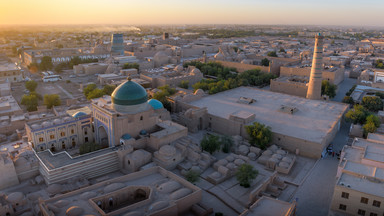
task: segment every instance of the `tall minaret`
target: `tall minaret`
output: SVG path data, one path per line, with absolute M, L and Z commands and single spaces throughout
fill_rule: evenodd
M 309 83 L 306 97 L 307 99 L 320 100 L 321 98 L 321 91 L 322 77 L 323 63 L 322 59 L 323 47 L 323 37 L 319 32 L 317 36 L 316 34 L 316 38 L 313 57 L 312 66 L 311 70 Z

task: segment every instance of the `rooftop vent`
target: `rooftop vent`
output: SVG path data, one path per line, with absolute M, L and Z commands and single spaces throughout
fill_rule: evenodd
M 292 114 L 296 113 L 298 110 L 296 107 L 284 105 L 281 105 L 280 110 L 282 112 Z
M 238 103 L 244 104 L 248 104 L 248 105 L 253 103 L 257 101 L 256 100 L 251 98 L 244 97 L 240 97 L 237 102 Z

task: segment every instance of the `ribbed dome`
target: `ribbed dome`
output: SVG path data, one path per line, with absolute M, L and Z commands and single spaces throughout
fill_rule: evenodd
M 87 114 L 81 111 L 77 112 L 74 114 L 73 115 L 74 118 L 79 118 L 79 117 L 87 115 Z
M 130 80 L 128 80 L 117 87 L 111 95 L 112 101 L 115 104 L 125 106 L 136 105 L 144 103 L 147 101 L 147 94 L 145 89 L 139 84 Z
M 148 101 L 148 105 L 149 104 L 154 108 L 152 109 L 156 110 L 164 108 L 162 103 L 159 101 L 155 99 L 151 99 Z

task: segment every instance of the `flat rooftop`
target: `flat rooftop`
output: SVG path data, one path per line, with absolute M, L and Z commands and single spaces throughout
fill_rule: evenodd
M 342 186 L 347 187 L 352 190 L 355 190 L 363 193 L 370 194 L 375 196 L 382 197 L 384 196 L 384 181 L 380 180 L 375 181 L 368 178 L 359 177 L 346 173 L 342 173 L 341 177 L 340 178 L 337 183 L 338 186 Z
M 251 207 L 248 211 L 241 215 L 242 216 L 285 216 L 289 214 L 295 208 L 295 204 L 282 201 L 274 199 L 269 197 L 263 196 L 254 204 Z
M 333 127 L 337 127 L 339 120 L 348 107 L 348 105 L 330 101 L 312 100 L 290 95 L 268 91 L 250 87 L 241 87 L 207 96 L 195 101 L 189 102 L 190 105 L 201 108 L 207 107 L 209 114 L 227 119 L 233 113 L 243 111 L 256 114 L 255 121 L 270 126 L 273 132 L 317 143 L 322 143 L 325 138 Z M 256 102 L 249 104 L 238 103 L 239 97 L 255 98 Z M 282 106 L 294 107 L 299 110 L 292 114 L 280 111 Z
M 42 151 L 40 152 L 36 152 L 36 154 L 39 160 L 50 170 L 60 168 L 69 165 L 81 162 L 95 157 L 99 157 L 116 151 L 116 149 L 112 148 L 107 148 L 92 152 L 82 155 L 74 157 L 72 157 L 65 151 L 60 152 L 56 153 L 53 153 L 49 150 Z
M 1 115 L 10 114 L 8 113 L 13 112 L 21 110 L 21 109 L 17 102 L 13 96 L 3 96 L 5 97 L 0 97 L 0 117 Z
M 91 203 L 102 198 L 104 196 L 113 193 L 124 193 L 124 188 L 133 187 L 145 187 L 149 188 L 151 192 L 148 202 L 145 200 L 140 203 L 136 203 L 130 207 L 130 203 L 125 203 L 115 212 L 109 212 L 109 215 L 124 215 L 127 213 L 133 213 L 131 215 L 147 215 L 172 206 L 178 201 L 191 198 L 190 206 L 201 199 L 201 189 L 197 187 L 178 176 L 160 167 L 153 167 L 148 169 L 111 179 L 71 192 L 46 200 L 45 201 L 44 210 L 50 209 L 51 205 L 56 207 L 54 215 L 61 216 L 65 216 L 67 210 L 74 206 L 82 211 L 82 215 L 101 215 L 97 209 L 96 204 L 92 205 Z M 176 197 L 174 193 L 178 193 Z M 124 198 L 124 196 L 120 196 L 120 198 Z
M 6 63 L 4 64 L 0 64 L 0 71 L 8 71 L 19 70 L 18 66 L 14 63 Z

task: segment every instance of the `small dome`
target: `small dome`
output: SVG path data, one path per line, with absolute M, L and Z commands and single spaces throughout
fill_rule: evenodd
M 225 59 L 224 55 L 220 52 L 215 55 L 214 56 L 215 59 L 218 60 L 224 60 Z
M 44 127 L 48 127 L 52 125 L 50 122 L 46 121 L 42 123 L 43 128 Z
M 63 122 L 59 119 L 54 119 L 53 122 L 53 124 L 58 125 L 56 124 L 60 124 Z
M 154 110 L 156 110 L 164 108 L 162 103 L 159 101 L 155 99 L 150 99 L 149 101 L 148 99 L 148 104 L 152 106 Z
M 201 89 L 197 89 L 194 94 L 195 95 L 204 95 L 205 94 L 203 90 Z
M 192 68 L 191 74 L 196 75 L 196 74 L 200 74 L 201 72 L 198 68 L 194 68 L 193 70 Z
M 83 211 L 84 211 L 81 207 L 77 206 L 73 206 L 69 208 L 66 211 L 66 215 L 69 216 L 78 216 L 82 215 Z
M 184 69 L 182 65 L 177 65 L 174 69 L 174 70 L 180 72 L 184 70 L 182 69 Z
M 40 129 L 41 127 L 41 126 L 37 124 L 33 124 L 31 127 L 33 128 L 31 129 Z
M 181 187 L 180 183 L 179 183 L 175 181 L 171 180 L 171 181 L 166 182 L 158 186 L 157 190 L 163 193 L 170 193 L 175 191 L 181 188 Z
M 147 131 L 145 130 L 141 130 L 140 133 L 140 135 L 146 135 L 147 133 Z
M 6 200 L 11 203 L 17 203 L 21 202 L 24 198 L 24 194 L 21 192 L 14 192 L 10 194 L 6 197 Z
M 97 193 L 93 191 L 89 191 L 82 193 L 80 196 L 80 198 L 84 200 L 88 200 L 89 199 L 97 196 Z
M 147 98 L 148 99 L 146 90 L 139 84 L 133 81 L 129 80 L 128 80 L 117 87 L 113 92 L 111 96 L 112 102 L 115 104 L 125 106 L 136 105 L 141 104 L 147 102 Z
M 161 155 L 168 156 L 172 156 L 176 154 L 176 148 L 172 146 L 168 145 L 166 145 L 162 146 L 159 150 L 159 152 Z
M 54 206 L 58 208 L 62 208 L 70 204 L 71 203 L 67 200 L 58 200 L 60 201 L 56 201 L 54 204 Z
M 60 193 L 62 189 L 61 185 L 57 184 L 53 184 L 49 186 L 48 186 L 46 190 L 47 190 L 48 193 L 52 194 L 56 194 Z
M 121 139 L 128 140 L 132 138 L 131 135 L 130 135 L 127 133 L 125 134 L 121 137 Z
M 86 113 L 80 111 L 78 112 L 77 112 L 71 116 L 75 117 L 73 118 L 79 118 L 79 117 L 87 115 Z
M 173 200 L 177 200 L 188 195 L 188 194 L 192 193 L 192 190 L 188 188 L 184 188 L 180 189 L 174 192 L 170 195 L 170 198 Z

